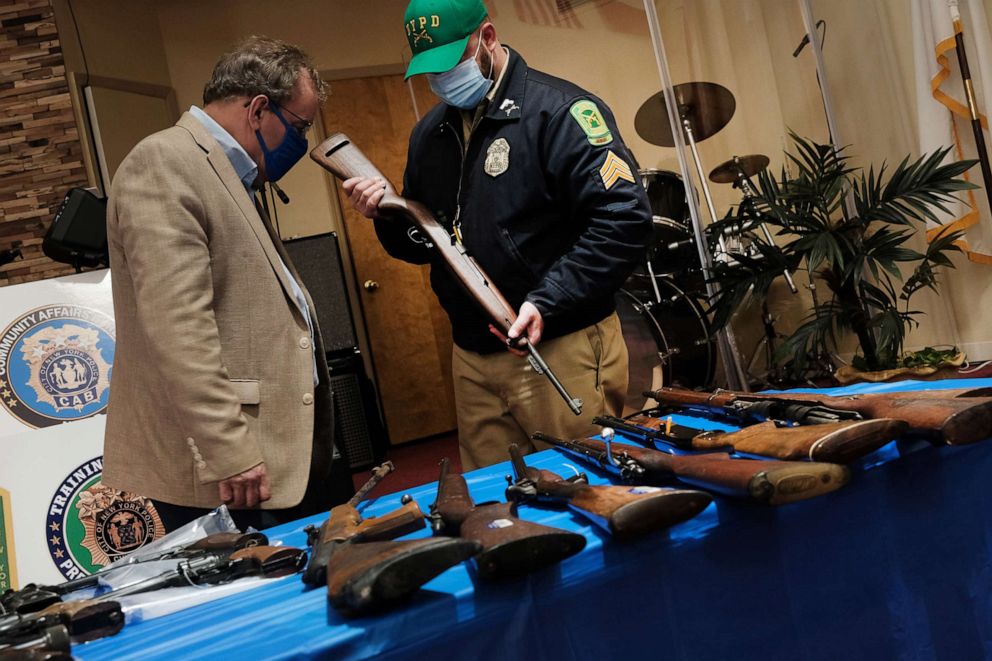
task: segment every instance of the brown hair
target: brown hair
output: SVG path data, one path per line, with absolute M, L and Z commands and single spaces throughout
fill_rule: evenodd
M 215 66 L 211 78 L 204 87 L 203 96 L 204 105 L 234 97 L 264 95 L 276 104 L 285 104 L 291 97 L 302 70 L 309 77 L 321 103 L 326 97 L 326 85 L 321 79 L 313 63 L 305 52 L 298 47 L 279 40 L 252 35 L 239 43 L 232 50 L 222 56 Z

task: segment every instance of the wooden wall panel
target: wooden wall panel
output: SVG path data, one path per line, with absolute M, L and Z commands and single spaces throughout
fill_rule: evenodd
M 82 153 L 72 109 L 60 42 L 56 30 L 54 15 L 48 0 L 0 0 L 0 250 L 8 249 L 16 241 L 22 242 L 23 259 L 0 267 L 0 286 L 64 275 L 72 272 L 72 267 L 50 261 L 41 253 L 41 240 L 66 191 L 71 187 L 87 185 Z

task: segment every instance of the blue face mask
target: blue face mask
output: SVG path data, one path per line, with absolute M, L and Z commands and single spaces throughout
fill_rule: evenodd
M 276 104 L 270 103 L 271 111 L 282 123 L 286 129 L 283 138 L 277 147 L 271 151 L 267 146 L 260 131 L 256 130 L 255 134 L 263 153 L 267 181 L 274 182 L 280 179 L 306 154 L 308 147 L 308 140 L 296 127 L 286 121 Z
M 456 65 L 453 69 L 441 74 L 428 74 L 429 83 L 433 92 L 448 104 L 463 109 L 470 109 L 475 108 L 488 92 L 493 84 L 492 80 L 482 74 L 475 56 Z M 480 49 L 482 43 L 480 38 L 479 45 Z M 476 57 L 479 51 L 477 47 Z

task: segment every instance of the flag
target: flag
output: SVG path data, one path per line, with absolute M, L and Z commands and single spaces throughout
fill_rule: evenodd
M 948 145 L 954 145 L 953 155 L 958 159 L 977 158 L 969 110 L 957 58 L 955 35 L 962 30 L 979 112 L 987 112 L 990 107 L 992 83 L 992 41 L 982 0 L 913 0 L 912 10 L 914 58 L 916 74 L 916 102 L 918 114 L 918 137 L 920 152 L 930 153 Z M 952 214 L 943 214 L 940 223 L 931 223 L 928 229 L 929 240 L 946 231 L 965 230 L 965 237 L 959 244 L 971 261 L 992 265 L 992 219 L 985 192 L 967 191 L 962 202 L 949 206 Z M 984 187 L 978 165 L 964 175 L 965 179 Z M 958 5 L 961 21 L 952 20 L 950 4 Z M 988 120 L 983 113 L 979 117 L 989 143 Z

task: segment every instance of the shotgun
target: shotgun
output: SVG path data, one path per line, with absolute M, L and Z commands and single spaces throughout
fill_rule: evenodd
M 968 389 L 938 393 L 917 394 L 912 392 L 870 393 L 831 396 L 813 393 L 756 394 L 722 390 L 710 394 L 675 388 L 663 388 L 644 394 L 662 403 L 731 412 L 741 416 L 764 415 L 766 410 L 773 411 L 769 416 L 802 424 L 816 421 L 804 420 L 795 411 L 802 411 L 804 407 L 820 407 L 849 416 L 855 414 L 865 419 L 891 418 L 907 422 L 909 432 L 951 445 L 963 445 L 983 440 L 992 435 L 992 397 L 974 395 L 984 394 L 982 389 Z M 761 412 L 752 414 L 747 411 Z
M 437 535 L 458 536 L 478 542 L 483 549 L 475 557 L 479 578 L 497 580 L 517 577 L 556 563 L 581 551 L 586 545 L 585 537 L 575 533 L 519 519 L 516 515 L 516 504 L 511 502 L 475 504 L 470 495 L 467 484 L 462 474 L 449 474 L 449 460 L 445 457 L 441 462 L 440 475 L 436 500 L 431 507 L 432 528 Z
M 589 485 L 584 473 L 565 479 L 552 472 L 527 466 L 516 444 L 512 444 L 509 449 L 516 480 L 506 476 L 509 485 L 506 491 L 507 500 L 517 503 L 533 501 L 566 505 L 605 530 L 618 540 L 628 540 L 681 523 L 695 516 L 707 507 L 712 500 L 710 495 L 700 491 L 676 489 L 666 489 L 650 486 L 623 486 Z
M 905 433 L 908 426 L 904 421 L 891 419 L 834 422 L 809 426 L 781 427 L 769 420 L 732 432 L 698 429 L 672 423 L 666 419 L 640 414 L 636 414 L 623 419 L 607 415 L 594 418 L 593 423 L 609 427 L 640 440 L 654 444 L 664 442 L 685 450 L 731 450 L 741 453 L 792 461 L 805 460 L 847 464 L 872 452 Z
M 409 598 L 425 583 L 448 568 L 466 560 L 480 550 L 479 545 L 468 540 L 431 538 L 413 540 L 389 541 L 394 538 L 423 528 L 425 518 L 417 503 L 407 495 L 402 496 L 400 507 L 380 517 L 363 519 L 355 507 L 394 467 L 390 461 L 374 469 L 370 480 L 345 504 L 332 508 L 329 518 L 318 530 L 312 526 L 306 527 L 311 547 L 310 561 L 302 577 L 304 582 L 311 586 L 326 584 L 329 603 L 341 614 L 350 618 L 384 610 Z
M 378 177 L 385 181 L 386 191 L 378 206 L 379 211 L 386 215 L 400 215 L 410 220 L 432 248 L 436 251 L 455 278 L 481 307 L 497 328 L 506 334 L 517 318 L 516 312 L 481 267 L 434 217 L 424 205 L 398 195 L 390 182 L 344 134 L 337 132 L 314 148 L 309 154 L 315 162 L 342 180 L 357 176 L 372 178 Z M 532 368 L 547 378 L 575 415 L 581 415 L 582 401 L 571 396 L 534 346 L 523 337 L 515 340 L 516 346 L 527 349 Z
M 81 589 L 97 586 L 101 577 L 124 566 L 162 560 L 200 557 L 208 554 L 229 553 L 244 548 L 268 544 L 268 538 L 261 533 L 220 532 L 209 535 L 189 544 L 168 549 L 157 555 L 133 559 L 125 559 L 118 563 L 103 567 L 95 573 L 55 585 L 45 586 L 30 584 L 19 590 L 9 590 L 0 597 L 0 605 L 4 610 L 22 613 L 35 612 L 60 601 L 62 596 Z
M 590 438 L 571 440 L 564 440 L 538 432 L 531 437 L 556 446 L 570 454 L 619 476 L 626 481 L 638 483 L 642 480 L 663 484 L 676 480 L 731 497 L 747 499 L 771 505 L 792 503 L 835 491 L 849 481 L 850 471 L 845 467 L 833 464 L 813 462 L 790 462 L 770 460 L 735 459 L 724 453 L 712 453 L 693 455 L 675 455 L 651 449 Z M 604 430 L 604 438 L 612 435 Z
M 394 465 L 387 461 L 374 469 L 370 478 L 347 503 L 332 508 L 328 518 L 318 529 L 311 525 L 305 528 L 311 550 L 308 564 L 302 575 L 303 582 L 312 587 L 327 584 L 327 568 L 330 557 L 337 545 L 349 541 L 376 541 L 389 540 L 425 527 L 424 516 L 417 503 L 408 496 L 402 498 L 400 507 L 380 517 L 363 520 L 356 507 L 386 475 L 394 470 Z

